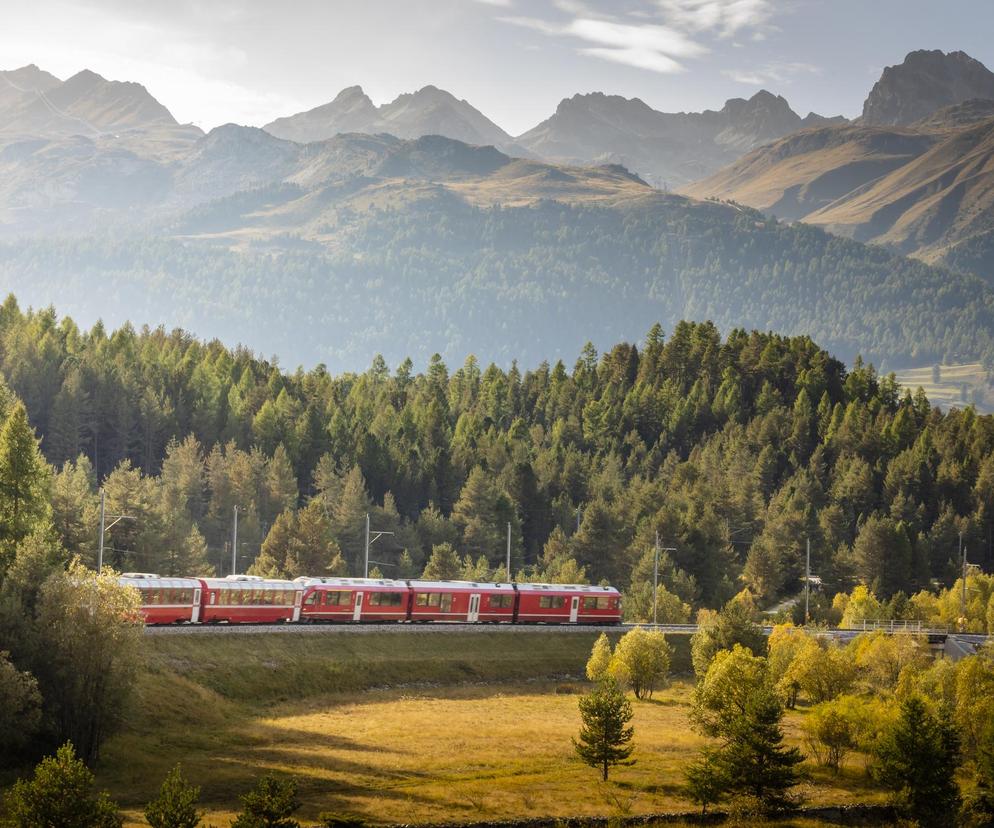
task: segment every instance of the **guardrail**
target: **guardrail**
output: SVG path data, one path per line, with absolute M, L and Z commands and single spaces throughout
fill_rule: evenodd
M 847 627 L 838 627 L 839 631 L 869 632 L 882 631 L 889 634 L 900 633 L 925 634 L 947 634 L 953 631 L 947 626 L 941 626 L 927 625 L 919 620 L 890 620 L 862 619 Z

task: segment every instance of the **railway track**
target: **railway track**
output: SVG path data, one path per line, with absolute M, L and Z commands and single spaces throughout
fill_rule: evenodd
M 145 634 L 151 636 L 174 635 L 272 634 L 289 635 L 356 634 L 382 633 L 401 634 L 504 633 L 591 633 L 609 631 L 625 632 L 634 628 L 633 624 L 609 625 L 582 625 L 476 624 L 433 622 L 424 624 L 412 623 L 314 624 L 228 624 L 149 626 L 145 628 Z M 661 625 L 655 628 L 667 634 L 693 634 L 697 629 L 696 625 Z

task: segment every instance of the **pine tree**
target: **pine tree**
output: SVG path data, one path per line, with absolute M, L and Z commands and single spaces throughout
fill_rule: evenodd
M 9 551 L 0 551 L 0 575 L 5 570 L 13 547 L 37 528 L 48 524 L 51 516 L 50 497 L 51 478 L 48 467 L 41 455 L 37 439 L 29 422 L 24 405 L 17 401 L 0 430 L 0 544 Z
M 874 774 L 879 782 L 894 793 L 896 801 L 910 816 L 924 826 L 947 826 L 959 803 L 959 793 L 955 777 L 959 761 L 959 744 L 957 732 L 943 715 L 931 712 L 919 696 L 910 696 L 901 702 L 899 718 L 877 745 Z
M 293 778 L 282 780 L 272 775 L 265 775 L 252 791 L 242 796 L 243 809 L 232 824 L 232 828 L 300 828 L 298 821 L 291 817 L 299 808 L 301 803 L 296 799 L 297 785 Z
M 733 718 L 729 729 L 724 735 L 724 743 L 716 755 L 725 779 L 727 790 L 736 794 L 749 796 L 767 814 L 781 813 L 796 806 L 797 798 L 789 791 L 800 782 L 798 767 L 804 757 L 797 748 L 785 746 L 781 724 L 783 709 L 774 692 L 767 686 L 762 686 L 750 694 L 744 714 Z
M 604 781 L 608 781 L 609 769 L 613 766 L 628 766 L 635 763 L 630 758 L 634 748 L 631 743 L 635 729 L 627 725 L 633 717 L 632 706 L 613 680 L 607 679 L 591 693 L 581 698 L 579 702 L 582 724 L 578 739 L 573 739 L 574 749 L 581 760 L 592 767 L 600 769 Z
M 166 777 L 155 799 L 148 803 L 144 811 L 144 815 L 151 828 L 198 828 L 204 813 L 198 810 L 197 805 L 201 789 L 190 784 L 183 778 L 180 765 L 176 765 Z
M 432 550 L 431 555 L 425 568 L 422 577 L 427 580 L 450 580 L 459 578 L 461 567 L 461 563 L 455 550 L 449 543 L 444 543 L 435 546 Z
M 124 823 L 116 805 L 105 792 L 97 793 L 93 790 L 93 775 L 76 755 L 73 745 L 68 742 L 57 750 L 55 756 L 45 758 L 37 766 L 30 780 L 18 780 L 5 796 L 7 819 L 10 825 L 19 828 L 41 828 L 45 826 L 58 826 L 62 828 L 119 828 Z
M 290 577 L 307 576 L 318 577 L 327 576 L 333 566 L 340 568 L 342 563 L 341 552 L 337 542 L 332 535 L 331 521 L 326 516 L 323 500 L 314 497 L 308 505 L 297 514 L 294 535 L 290 541 L 286 559 L 286 569 Z
M 706 818 L 708 806 L 722 802 L 727 796 L 728 781 L 724 767 L 716 751 L 710 748 L 705 748 L 698 759 L 684 769 L 687 796 L 691 801 L 701 806 L 701 816 Z

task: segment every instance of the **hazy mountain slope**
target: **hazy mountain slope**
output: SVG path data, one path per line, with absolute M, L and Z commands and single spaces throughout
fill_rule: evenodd
M 413 93 L 401 95 L 392 102 L 376 107 L 359 86 L 350 87 L 339 93 L 333 101 L 311 110 L 275 120 L 263 128 L 276 137 L 303 143 L 327 140 L 341 133 L 361 132 L 370 134 L 385 133 L 408 139 L 437 134 L 472 144 L 511 147 L 514 139 L 466 101 L 459 99 L 445 91 L 429 85 Z
M 801 128 L 804 122 L 781 97 L 762 90 L 748 100 L 731 98 L 721 110 L 696 113 L 664 113 L 656 111 L 640 100 L 595 93 L 575 96 L 560 103 L 555 114 L 518 138 L 519 142 L 540 157 L 567 163 L 621 163 L 655 185 L 679 186 L 708 175 L 756 146 Z M 821 117 L 813 114 L 807 117 L 811 123 Z
M 908 125 L 926 117 L 938 109 L 972 99 L 994 99 L 994 75 L 983 64 L 961 51 L 946 53 L 936 50 L 920 50 L 909 53 L 900 65 L 886 67 L 864 103 L 861 121 L 868 125 Z
M 34 79 L 29 91 L 6 103 L 0 98 L 0 132 L 9 135 L 25 135 L 51 137 L 79 134 L 94 136 L 110 131 L 176 126 L 176 121 L 165 107 L 152 97 L 144 87 L 137 83 L 110 81 L 91 71 L 84 70 L 65 81 L 55 84 L 33 72 Z
M 698 198 L 718 198 L 736 201 L 771 213 L 785 219 L 801 219 L 901 167 L 925 152 L 942 139 L 940 135 L 907 129 L 848 125 L 839 127 L 826 127 L 798 132 L 756 150 L 711 177 L 683 188 L 682 193 Z
M 994 119 L 972 122 L 987 110 L 988 103 L 975 101 L 936 112 L 915 128 L 848 126 L 801 132 L 756 151 L 708 179 L 685 188 L 684 193 L 699 198 L 715 197 L 746 204 L 786 219 L 801 220 L 862 241 L 888 245 L 929 262 L 965 268 L 991 279 L 994 272 Z
M 994 352 L 994 298 L 978 279 L 933 268 L 811 228 L 774 223 L 754 211 L 661 193 L 621 168 L 594 169 L 543 164 L 436 137 L 408 141 L 359 135 L 301 147 L 257 131 L 227 128 L 205 137 L 188 166 L 170 166 L 170 187 L 183 180 L 215 176 L 225 186 L 238 186 L 243 172 L 213 158 L 222 146 L 262 157 L 249 166 L 270 169 L 274 180 L 174 214 L 165 226 L 152 214 L 145 227 L 159 227 L 156 235 L 94 235 L 87 239 L 41 239 L 0 244 L 0 289 L 15 291 L 26 303 L 46 305 L 56 299 L 83 322 L 165 321 L 283 356 L 288 362 L 324 362 L 338 370 L 365 366 L 376 351 L 395 362 L 408 354 L 424 363 L 435 348 L 454 358 L 473 351 L 482 359 L 573 357 L 588 337 L 598 345 L 637 335 L 657 320 L 668 326 L 683 318 L 713 319 L 725 329 L 742 326 L 816 335 L 846 360 L 861 353 L 879 363 L 924 364 L 948 358 L 979 358 Z
M 943 261 L 951 249 L 968 240 L 994 246 L 994 123 L 994 119 L 952 133 L 925 153 L 861 191 L 808 215 L 805 220 L 856 238 L 894 245 L 903 252 L 912 253 L 928 261 Z
M 0 112 L 5 114 L 15 107 L 20 106 L 41 94 L 58 86 L 62 83 L 58 78 L 40 69 L 34 63 L 15 70 L 0 71 Z M 4 126 L 0 124 L 0 130 Z

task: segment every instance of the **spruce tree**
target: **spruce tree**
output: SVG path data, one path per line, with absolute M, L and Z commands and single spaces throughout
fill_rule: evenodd
M 457 553 L 450 543 L 442 543 L 434 547 L 423 573 L 423 578 L 430 580 L 450 580 L 459 578 L 462 566 Z
M 635 763 L 630 758 L 633 751 L 632 739 L 635 729 L 627 725 L 633 717 L 632 706 L 614 680 L 606 679 L 594 691 L 580 699 L 579 704 L 582 722 L 579 738 L 573 740 L 574 748 L 578 756 L 587 764 L 601 771 L 603 780 L 607 781 L 610 768 L 614 766 L 627 766 Z

